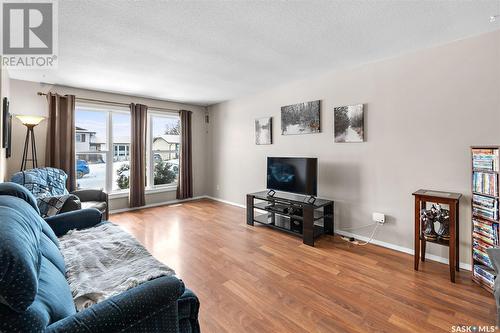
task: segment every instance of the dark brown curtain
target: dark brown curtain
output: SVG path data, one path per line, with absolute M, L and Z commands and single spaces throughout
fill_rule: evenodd
M 139 207 L 145 205 L 145 187 L 146 177 L 145 173 L 146 165 L 146 134 L 147 112 L 147 107 L 146 105 L 130 103 L 131 119 L 131 151 L 129 187 L 129 207 Z
M 190 111 L 182 110 L 179 112 L 181 124 L 181 131 L 179 169 L 179 175 L 177 191 L 177 199 L 185 199 L 193 196 L 192 164 L 192 140 L 191 117 L 192 112 Z
M 61 96 L 57 94 L 47 93 L 48 107 L 48 124 L 46 150 L 45 163 L 46 167 L 53 167 L 65 171 L 68 176 L 67 185 L 68 191 L 73 191 L 76 187 L 75 147 L 75 95 L 69 95 Z

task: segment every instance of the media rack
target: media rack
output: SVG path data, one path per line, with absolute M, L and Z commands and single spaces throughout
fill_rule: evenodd
M 472 280 L 493 294 L 495 275 L 492 263 L 486 251 L 489 248 L 500 246 L 499 230 L 500 218 L 498 209 L 500 197 L 499 190 L 500 154 L 500 146 L 471 146 L 472 172 L 472 200 L 471 200 L 472 212 Z
M 334 227 L 334 202 L 330 200 L 316 198 L 314 202 L 307 201 L 307 197 L 299 195 L 287 193 L 277 192 L 272 196 L 268 195 L 268 191 L 262 191 L 254 193 L 247 194 L 247 224 L 252 226 L 256 223 L 302 237 L 304 244 L 314 246 L 315 239 L 324 234 L 333 235 Z

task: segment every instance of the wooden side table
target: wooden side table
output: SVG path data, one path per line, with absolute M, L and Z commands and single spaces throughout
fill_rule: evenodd
M 459 272 L 459 201 L 462 195 L 458 193 L 445 192 L 421 189 L 413 193 L 415 197 L 415 240 L 414 269 L 418 271 L 420 260 L 425 261 L 426 242 L 430 242 L 449 247 L 450 280 L 455 283 L 455 270 Z M 432 240 L 426 240 L 423 235 L 422 227 L 420 221 L 421 209 L 425 209 L 427 202 L 449 205 L 449 219 L 450 223 L 449 230 L 449 241 L 440 239 Z

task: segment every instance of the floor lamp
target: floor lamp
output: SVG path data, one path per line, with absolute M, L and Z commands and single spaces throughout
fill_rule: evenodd
M 28 161 L 32 161 L 33 168 L 38 168 L 37 160 L 36 147 L 34 131 L 34 127 L 40 123 L 46 117 L 39 116 L 17 115 L 16 116 L 27 128 L 24 147 L 22 162 L 20 171 L 23 171 L 27 168 Z M 30 144 L 30 138 L 31 140 L 31 159 L 28 159 L 28 152 Z

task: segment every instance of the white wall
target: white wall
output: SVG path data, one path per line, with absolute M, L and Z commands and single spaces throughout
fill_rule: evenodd
M 205 112 L 204 107 L 136 97 L 67 87 L 44 84 L 19 80 L 10 80 L 10 109 L 12 114 L 47 115 L 47 102 L 45 96 L 38 96 L 36 92 L 56 92 L 60 94 L 73 94 L 78 97 L 103 100 L 124 103 L 141 103 L 153 107 L 159 107 L 175 109 L 184 109 L 193 111 L 192 119 L 193 143 L 193 170 L 194 196 L 204 195 L 206 191 L 207 153 L 207 128 L 204 120 Z M 12 156 L 7 162 L 7 179 L 10 179 L 11 175 L 19 170 L 22 157 L 22 150 L 26 133 L 26 129 L 17 119 L 13 121 L 13 147 Z M 44 166 L 47 122 L 43 121 L 35 128 L 35 132 L 39 165 Z M 174 200 L 176 196 L 175 191 L 165 192 L 146 195 L 146 204 L 151 204 Z M 128 207 L 127 198 L 115 198 L 110 203 L 111 209 L 120 209 Z
M 377 240 L 408 248 L 413 248 L 413 198 L 411 193 L 420 188 L 460 192 L 466 195 L 461 202 L 460 258 L 462 262 L 470 263 L 470 146 L 476 144 L 500 144 L 500 30 L 472 38 L 343 71 L 326 73 L 322 76 L 288 84 L 254 95 L 211 106 L 209 132 L 211 152 L 209 156 L 211 169 L 210 195 L 243 205 L 246 193 L 265 189 L 266 156 L 310 156 L 319 158 L 319 196 L 336 200 L 335 228 L 346 228 L 364 225 L 371 222 L 371 213 L 376 211 L 388 214 L 387 224 L 375 235 Z M 282 136 L 280 129 L 280 106 L 318 99 L 322 100 L 321 134 Z M 356 103 L 365 103 L 365 125 L 366 143 L 333 143 L 333 107 Z M 265 116 L 273 116 L 273 144 L 268 146 L 254 145 L 254 119 Z M 429 253 L 447 258 L 447 248 L 429 245 Z M 364 236 L 372 230 L 361 229 L 354 232 Z

